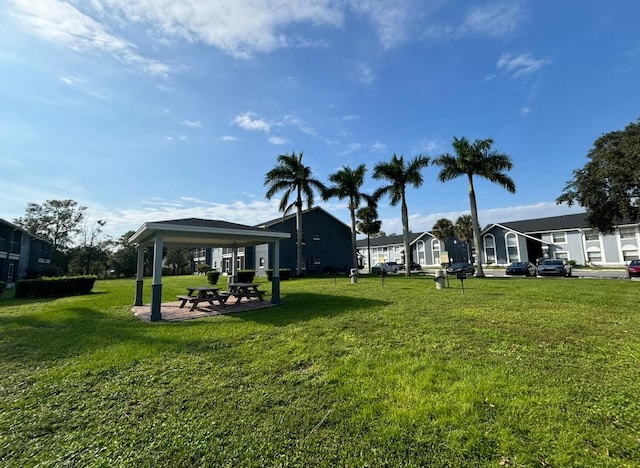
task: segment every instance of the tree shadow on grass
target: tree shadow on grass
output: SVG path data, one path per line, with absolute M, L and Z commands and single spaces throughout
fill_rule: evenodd
M 173 335 L 156 327 L 150 327 L 131 316 L 120 315 L 116 312 L 105 312 L 88 307 L 71 307 L 62 311 L 45 312 L 41 313 L 0 315 L 0 361 L 30 362 L 37 363 L 67 359 L 116 346 L 131 344 L 140 347 L 141 354 L 153 349 L 163 352 L 175 350 L 182 352 L 191 344 L 198 346 L 202 339 L 194 337 L 192 343 L 186 342 L 184 334 L 177 333 Z
M 244 312 L 235 315 L 240 319 L 268 325 L 280 326 L 322 318 L 329 318 L 353 311 L 388 305 L 391 301 L 380 299 L 346 297 L 341 295 L 329 295 L 310 293 L 290 293 L 283 297 L 281 304 L 275 307 Z
M 8 297 L 0 297 L 0 309 L 8 307 L 47 303 L 48 302 L 67 297 L 79 297 L 96 296 L 106 294 L 108 293 L 105 291 L 92 291 L 86 294 L 80 294 L 72 296 L 67 296 L 37 297 L 16 298 L 13 294 Z

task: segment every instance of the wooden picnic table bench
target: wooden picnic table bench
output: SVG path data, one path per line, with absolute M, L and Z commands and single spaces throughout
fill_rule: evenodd
M 215 306 L 214 301 L 216 301 L 221 305 L 225 305 L 228 296 L 222 295 L 217 292 L 221 289 L 218 287 L 198 286 L 196 287 L 187 287 L 187 295 L 178 295 L 177 298 L 182 301 L 179 308 L 183 308 L 187 302 L 191 303 L 190 311 L 194 310 L 201 302 L 207 302 L 211 307 Z M 197 295 L 193 293 L 197 291 Z
M 228 283 L 228 291 L 220 293 L 221 295 L 232 296 L 236 298 L 236 303 L 238 303 L 244 298 L 250 300 L 256 298 L 260 301 L 264 300 L 263 296 L 267 292 L 258 289 L 258 283 Z

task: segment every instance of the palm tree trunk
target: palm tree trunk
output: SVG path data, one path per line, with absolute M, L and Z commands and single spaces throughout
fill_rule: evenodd
M 302 202 L 300 188 L 298 188 L 298 199 L 296 202 L 296 268 L 297 272 L 296 273 L 297 277 L 302 277 L 302 243 L 303 239 L 302 220 Z
M 476 260 L 477 265 L 475 277 L 485 277 L 482 266 L 483 260 L 483 255 L 482 244 L 480 236 L 480 231 L 476 199 L 472 175 L 468 174 L 469 186 L 469 193 L 473 232 L 474 238 L 474 243 L 476 254 Z
M 352 201 L 349 206 L 350 210 L 351 220 L 351 232 L 352 254 L 353 268 L 355 268 L 357 275 L 358 267 L 357 262 L 356 241 L 356 219 L 354 203 Z
M 410 262 L 409 239 L 408 216 L 408 210 L 405 197 L 403 192 L 402 197 L 402 208 L 401 206 L 402 220 L 403 238 L 404 252 L 405 274 L 406 278 L 410 276 Z
M 371 258 L 370 245 L 370 236 L 371 235 L 367 234 L 367 243 L 368 263 L 368 271 L 370 275 L 372 272 Z

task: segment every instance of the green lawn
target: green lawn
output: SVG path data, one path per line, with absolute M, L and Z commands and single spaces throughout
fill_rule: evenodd
M 345 276 L 282 281 L 283 304 L 273 308 L 177 323 L 142 323 L 131 314 L 134 280 L 98 281 L 92 295 L 54 300 L 15 300 L 8 291 L 0 299 L 0 465 L 5 466 L 353 466 L 598 466 L 640 466 L 640 283 L 631 281 L 560 279 L 468 279 L 463 295 L 456 279 L 447 290 L 437 290 L 431 277 L 387 277 L 383 288 L 379 278 L 363 278 L 353 286 Z M 197 280 L 193 277 L 165 278 L 164 298 L 171 301 Z

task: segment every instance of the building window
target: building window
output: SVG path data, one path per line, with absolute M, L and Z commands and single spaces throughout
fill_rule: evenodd
M 436 264 L 442 263 L 440 261 L 440 244 L 439 240 L 433 238 L 432 243 L 432 247 L 433 263 Z
M 320 241 L 320 235 L 318 234 L 313 234 L 313 241 Z
M 587 260 L 591 263 L 598 263 L 602 262 L 602 253 L 600 249 L 595 248 L 591 248 L 587 250 Z
M 585 240 L 588 241 L 595 241 L 599 240 L 599 232 L 596 230 L 587 230 L 589 231 L 585 231 Z
M 492 234 L 488 234 L 484 236 L 484 247 L 486 263 L 494 263 L 496 260 L 496 256 L 495 239 Z
M 424 264 L 426 263 L 425 258 L 425 246 L 424 241 L 421 240 L 416 243 L 416 247 L 417 257 L 416 262 L 420 264 Z
M 508 233 L 506 236 L 506 240 L 508 259 L 509 262 L 516 262 L 520 260 L 519 255 L 518 242 L 516 233 Z
M 260 268 L 264 268 L 265 261 L 264 257 L 260 257 L 259 260 L 259 266 Z
M 552 241 L 554 243 L 559 244 L 566 243 L 566 233 L 564 232 L 554 232 L 556 233 L 551 233 Z
M 639 253 L 637 247 L 633 245 L 626 245 L 625 247 L 624 245 L 622 252 L 624 261 L 627 262 L 634 260 L 640 259 Z
M 555 259 L 559 259 L 568 260 L 569 258 L 568 252 L 564 251 L 558 251 L 554 253 L 554 257 Z
M 634 227 L 627 227 L 625 228 L 620 228 L 619 230 L 620 238 L 623 239 L 632 239 L 636 237 L 636 231 Z

